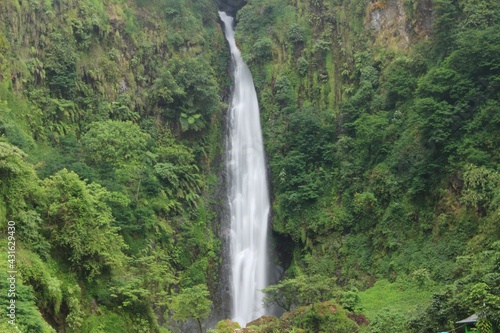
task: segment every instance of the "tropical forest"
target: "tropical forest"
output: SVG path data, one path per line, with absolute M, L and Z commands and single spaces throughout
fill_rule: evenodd
M 0 0 L 0 333 L 284 333 L 500 333 L 500 1 L 491 0 Z

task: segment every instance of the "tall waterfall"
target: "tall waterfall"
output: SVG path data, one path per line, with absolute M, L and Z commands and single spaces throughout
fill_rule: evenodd
M 243 325 L 263 315 L 265 311 L 262 304 L 264 294 L 260 291 L 267 286 L 267 272 L 268 264 L 267 241 L 268 222 L 270 207 L 263 143 L 260 122 L 259 107 L 251 73 L 242 58 L 234 40 L 233 18 L 222 12 L 218 12 L 225 27 L 225 35 L 230 47 L 233 61 L 234 79 L 233 93 L 229 111 L 229 147 L 227 152 L 228 190 L 229 205 L 231 220 L 231 235 L 230 252 L 232 272 L 232 319 Z

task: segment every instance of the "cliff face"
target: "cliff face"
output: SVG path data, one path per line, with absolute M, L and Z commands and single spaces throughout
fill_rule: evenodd
M 237 39 L 243 54 L 252 71 L 259 96 L 273 192 L 274 232 L 293 241 L 284 251 L 294 254 L 284 280 L 274 291 L 299 290 L 303 279 L 334 279 L 345 291 L 362 290 L 360 304 L 383 332 L 391 320 L 398 323 L 391 330 L 406 332 L 444 329 L 448 325 L 444 317 L 460 319 L 475 311 L 474 302 L 460 303 L 460 295 L 472 295 L 475 283 L 483 283 L 498 291 L 498 284 L 462 271 L 458 262 L 462 256 L 481 257 L 488 251 L 497 251 L 499 230 L 492 222 L 499 209 L 490 199 L 499 195 L 474 186 L 474 180 L 482 179 L 492 186 L 498 182 L 498 169 L 490 162 L 498 160 L 497 118 L 488 105 L 499 106 L 497 61 L 494 56 L 498 43 L 499 6 L 487 1 L 395 1 L 250 0 L 238 12 Z M 390 311 L 382 313 L 371 297 L 394 293 L 396 299 L 414 299 L 414 304 L 384 304 Z M 486 195 L 488 204 L 472 203 L 469 195 L 479 190 Z M 431 306 L 452 306 L 443 318 L 438 316 Z M 416 320 L 409 322 L 399 315 L 407 309 Z M 341 295 L 326 293 L 321 300 L 331 297 L 343 302 Z M 418 295 L 410 291 L 420 283 L 424 286 Z M 494 312 L 495 305 L 491 302 L 488 310 Z M 495 145 L 484 145 L 482 138 Z
M 229 55 L 217 18 L 218 7 L 237 14 L 237 41 L 251 69 L 259 96 L 273 195 L 273 226 L 288 269 L 283 283 L 274 288 L 275 303 L 285 296 L 289 307 L 315 303 L 284 324 L 312 331 L 319 325 L 331 330 L 337 305 L 319 303 L 332 298 L 347 311 L 346 331 L 366 323 L 365 313 L 376 331 L 421 332 L 448 330 L 447 324 L 481 311 L 484 325 L 495 323 L 500 293 L 498 274 L 500 194 L 499 67 L 499 2 L 484 0 L 380 0 L 222 0 L 68 0 L 50 1 L 4 0 L 0 2 L 0 217 L 3 234 L 9 231 L 5 221 L 16 221 L 19 317 L 16 322 L 21 332 L 182 332 L 182 322 L 207 317 L 212 301 L 222 303 L 226 295 L 212 296 L 218 282 L 222 233 L 213 198 L 222 200 L 217 179 L 221 167 L 224 97 L 230 86 L 228 74 Z M 0 289 L 8 290 L 7 261 L 0 261 Z M 11 325 L 1 321 L 0 331 L 11 331 Z M 5 309 L 10 301 L 4 293 L 0 302 Z M 281 324 L 272 319 L 273 329 Z
M 163 332 L 180 331 L 181 322 L 191 318 L 179 304 L 195 292 L 198 296 L 196 303 L 204 305 L 198 313 L 191 316 L 205 318 L 210 310 L 209 292 L 216 290 L 219 244 L 214 199 L 222 151 L 221 119 L 224 107 L 220 97 L 229 89 L 228 58 L 225 40 L 219 25 L 216 1 L 102 1 L 84 0 L 38 1 L 9 0 L 0 2 L 0 181 L 0 214 L 2 231 L 7 230 L 6 220 L 16 221 L 18 236 L 17 316 L 15 323 L 21 332 Z M 2 261 L 2 290 L 8 286 Z M 1 322 L 0 331 L 11 332 L 13 327 Z M 5 308 L 10 301 L 5 294 L 0 301 Z
M 235 16 L 238 10 L 242 8 L 247 2 L 246 0 L 220 0 L 219 2 L 219 6 L 220 10 L 221 10 L 231 15 L 231 16 Z
M 400 0 L 382 1 L 372 2 L 369 8 L 369 19 L 367 24 L 365 25 L 367 29 L 372 29 L 376 43 L 383 47 L 389 47 L 402 50 L 406 49 L 417 43 L 419 39 L 430 37 L 432 26 L 432 3 L 430 0 L 426 1 L 418 1 L 409 5 L 405 5 L 407 2 Z

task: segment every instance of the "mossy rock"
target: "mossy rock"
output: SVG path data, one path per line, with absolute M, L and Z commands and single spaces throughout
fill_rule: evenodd
M 226 320 L 219 321 L 216 326 L 216 332 L 219 333 L 232 333 L 236 330 L 241 328 L 239 324 L 237 322 L 233 322 L 230 320 L 226 319 Z
M 353 333 L 358 331 L 358 325 L 348 317 L 345 310 L 337 304 L 328 301 L 299 307 L 291 312 L 287 312 L 281 317 L 279 321 L 271 322 L 258 332 L 288 332 L 293 329 L 297 332 L 322 332 L 345 333 Z
M 292 331 L 297 333 L 316 332 L 343 333 L 353 333 L 357 332 L 359 328 L 355 321 L 348 317 L 346 311 L 341 307 L 335 303 L 327 301 L 299 307 L 291 312 L 287 312 L 279 319 L 273 316 L 263 316 L 249 323 L 246 328 L 232 330 L 233 328 L 227 323 L 236 324 L 229 321 L 229 320 L 221 322 L 217 325 L 217 332 L 226 333 L 288 333 Z M 223 324 L 229 329 L 225 330 L 220 330 L 218 326 Z
M 247 324 L 247 327 L 254 326 L 260 326 L 267 325 L 274 322 L 278 321 L 278 318 L 274 316 L 270 315 L 271 316 L 263 316 Z
M 254 333 L 252 332 L 267 333 L 276 332 L 277 328 L 281 328 L 281 323 L 279 319 L 277 317 L 273 316 L 263 316 L 247 324 L 247 327 L 248 331 L 241 331 L 243 332 Z

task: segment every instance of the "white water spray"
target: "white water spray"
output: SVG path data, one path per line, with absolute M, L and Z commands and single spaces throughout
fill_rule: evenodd
M 234 72 L 234 87 L 232 99 L 229 110 L 229 146 L 227 158 L 227 167 L 229 179 L 228 193 L 231 219 L 231 240 L 232 294 L 233 300 L 232 319 L 243 325 L 265 314 L 262 302 L 264 294 L 260 291 L 267 286 L 267 270 L 268 264 L 267 241 L 268 222 L 270 207 L 263 143 L 260 122 L 259 107 L 251 73 L 242 58 L 234 40 L 233 18 L 222 12 L 218 12 L 225 27 L 225 35 L 230 47 L 233 60 Z

